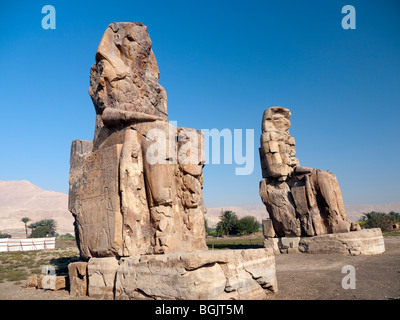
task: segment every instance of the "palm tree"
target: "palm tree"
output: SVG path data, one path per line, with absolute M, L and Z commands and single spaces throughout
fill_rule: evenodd
M 362 217 L 361 216 L 361 221 L 365 221 L 365 228 L 381 228 L 382 230 L 386 230 L 392 228 L 392 223 L 389 215 L 385 213 L 372 211 L 368 213 L 364 213 Z
M 39 221 L 38 221 L 29 225 L 28 228 L 32 228 L 32 232 L 30 236 L 31 237 L 35 238 L 36 237 L 45 237 L 49 236 L 52 237 L 56 236 L 56 234 L 57 222 L 53 219 L 44 219 Z
M 21 220 L 25 225 L 26 238 L 27 236 L 28 238 L 27 224 L 30 220 L 31 222 L 31 219 L 27 217 L 23 217 Z
M 217 225 L 217 232 L 221 235 L 227 235 L 233 232 L 236 226 L 237 222 L 237 218 L 236 214 L 232 211 L 224 211 L 219 218 L 220 220 Z

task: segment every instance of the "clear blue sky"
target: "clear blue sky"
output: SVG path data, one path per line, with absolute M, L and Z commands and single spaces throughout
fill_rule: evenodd
M 204 169 L 204 196 L 207 207 L 235 205 L 261 204 L 257 188 L 261 177 L 258 153 L 261 118 L 265 108 L 278 105 L 289 108 L 292 114 L 290 131 L 297 141 L 297 154 L 301 165 L 333 171 L 338 178 L 346 204 L 400 202 L 400 125 L 400 1 L 333 0 L 325 1 L 203 1 L 47 1 L 1 1 L 0 8 L 0 83 L 1 101 L 0 132 L 2 139 L 0 163 L 0 180 L 28 180 L 41 188 L 68 193 L 69 154 L 71 141 L 76 138 L 92 140 L 94 130 L 95 112 L 88 93 L 89 73 L 99 41 L 109 23 L 119 21 L 139 21 L 147 25 L 161 74 L 160 83 L 167 89 L 169 117 L 181 126 L 203 129 L 254 129 L 254 173 L 246 176 L 235 176 L 235 165 L 207 165 Z M 344 30 L 341 26 L 342 6 L 352 4 L 356 10 L 356 30 Z M 41 8 L 48 3 L 56 8 L 56 30 L 43 30 Z

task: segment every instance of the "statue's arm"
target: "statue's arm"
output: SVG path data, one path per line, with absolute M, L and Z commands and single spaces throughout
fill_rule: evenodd
M 124 123 L 143 122 L 150 122 L 159 120 L 164 121 L 166 120 L 160 117 L 139 112 L 127 111 L 111 108 L 105 108 L 101 117 L 103 122 L 106 126 L 111 126 L 116 125 L 120 123 Z
M 297 165 L 294 169 L 295 173 L 300 175 L 302 174 L 306 174 L 310 173 L 314 170 L 313 168 L 298 166 Z

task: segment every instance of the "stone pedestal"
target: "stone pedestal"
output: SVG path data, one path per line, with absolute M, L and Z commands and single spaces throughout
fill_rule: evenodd
M 112 258 L 91 258 L 88 265 L 89 283 L 89 296 L 94 298 L 123 300 L 130 299 L 198 300 L 223 299 L 264 299 L 268 293 L 277 292 L 277 283 L 275 269 L 275 259 L 272 249 L 202 251 L 187 253 L 178 253 L 158 255 L 145 255 L 126 257 L 120 259 Z
M 310 237 L 294 237 L 266 238 L 264 241 L 264 246 L 268 248 L 272 248 L 275 254 L 284 253 L 300 253 L 323 254 L 327 253 L 331 254 L 336 253 L 348 255 L 368 255 L 379 254 L 385 252 L 385 245 L 381 230 L 378 227 L 373 229 L 365 229 L 358 231 L 348 232 L 344 233 L 328 234 Z

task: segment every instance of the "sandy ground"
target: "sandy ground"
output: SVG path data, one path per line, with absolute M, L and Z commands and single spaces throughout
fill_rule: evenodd
M 276 255 L 276 268 L 279 292 L 269 296 L 269 300 L 333 300 L 337 299 L 348 300 L 363 300 L 367 299 L 380 300 L 400 299 L 400 237 L 385 238 L 386 252 L 380 255 L 368 256 L 352 256 L 317 254 L 304 254 Z M 17 285 L 10 282 L 0 283 L 0 300 L 68 300 L 75 299 L 66 291 L 55 292 L 23 288 L 21 284 Z M 342 279 L 347 275 L 341 271 L 344 265 L 355 266 L 356 289 L 342 289 Z M 81 299 L 90 300 L 88 296 Z
M 268 296 L 272 300 L 337 300 L 383 300 L 400 299 L 400 237 L 387 237 L 385 241 L 386 253 L 370 256 L 348 256 L 333 254 L 288 254 L 276 256 L 276 270 L 278 285 L 278 293 Z M 356 289 L 342 289 L 342 279 L 349 273 L 342 273 L 342 269 L 346 264 L 355 267 Z

